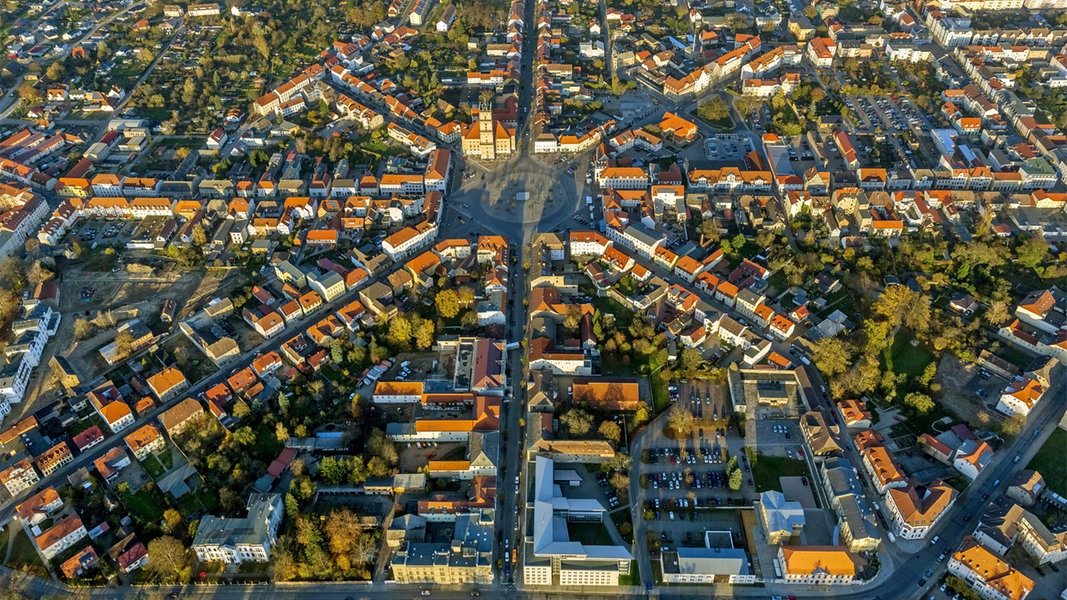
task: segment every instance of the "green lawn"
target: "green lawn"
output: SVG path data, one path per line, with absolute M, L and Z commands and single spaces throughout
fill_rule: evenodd
M 630 509 L 623 507 L 610 514 L 616 527 L 627 542 L 632 543 L 633 541 L 631 516 Z M 624 522 L 630 524 L 630 535 L 626 535 L 621 528 Z
M 996 354 L 1018 367 L 1025 368 L 1033 361 L 1032 355 L 1025 352 L 1012 344 L 1002 344 Z
M 630 566 L 630 572 L 626 575 L 621 575 L 619 579 L 619 586 L 639 586 L 641 583 L 638 566 L 636 561 L 631 561 Z M 658 563 L 658 560 L 653 562 Z
M 144 489 L 132 494 L 121 495 L 120 499 L 128 511 L 131 517 L 143 524 L 158 522 L 162 518 L 165 502 L 160 492 L 154 486 L 151 491 Z
M 43 576 L 48 574 L 32 542 L 23 530 L 12 522 L 8 524 L 4 534 L 0 539 L 0 550 L 5 552 L 11 535 L 15 536 L 14 542 L 9 559 L 5 565 L 13 569 L 21 570 L 25 567 L 29 572 Z
M 574 541 L 589 545 L 613 545 L 614 543 L 605 526 L 597 523 L 576 523 L 569 526 L 568 530 L 571 541 Z
M 628 275 L 618 281 L 615 286 L 616 290 L 623 295 L 628 297 L 636 295 L 639 291 L 638 282 Z
M 155 120 L 164 121 L 171 118 L 171 111 L 163 108 L 150 108 L 140 107 L 135 109 L 135 113 L 143 117 L 143 118 Z
M 218 505 L 218 498 L 216 494 L 204 488 L 202 483 L 199 487 L 192 492 L 175 501 L 175 507 L 184 515 L 191 515 L 199 513 L 201 511 L 208 513 L 214 512 Z
M 654 413 L 658 414 L 668 408 L 670 403 L 667 388 L 668 383 L 662 376 L 662 368 L 666 365 L 667 357 L 665 351 L 659 351 L 649 356 L 650 378 L 650 383 L 652 390 Z
M 783 292 L 789 288 L 788 276 L 780 269 L 773 273 L 769 279 L 768 284 L 769 287 L 774 289 L 776 294 Z
M 791 459 L 784 457 L 758 455 L 749 451 L 748 456 L 752 471 L 751 475 L 757 492 L 782 489 L 778 478 L 785 476 L 809 476 L 807 465 L 804 461 Z
M 624 331 L 630 327 L 634 317 L 633 311 L 607 296 L 602 297 L 598 296 L 594 292 L 589 294 L 593 298 L 591 302 L 596 310 L 600 311 L 603 318 L 610 314 L 614 316 L 617 329 Z
M 1049 489 L 1061 496 L 1067 496 L 1067 461 L 1063 460 L 1067 450 L 1067 431 L 1057 428 L 1026 467 L 1040 472 L 1044 479 Z
M 922 344 L 912 345 L 913 335 L 909 332 L 902 329 L 897 334 L 887 352 L 883 356 L 886 368 L 891 369 L 897 373 L 905 373 L 912 379 L 920 376 L 925 368 L 933 359 Z
M 110 271 L 114 266 L 118 257 L 116 252 L 105 252 L 105 248 L 99 247 L 96 249 L 88 249 L 83 255 L 85 258 L 85 267 L 86 271 L 103 272 Z
M 173 468 L 173 457 L 172 452 L 170 447 L 168 446 L 157 458 L 163 466 L 163 468 L 167 471 Z
M 141 463 L 142 466 L 154 480 L 158 479 L 166 472 L 165 469 L 155 455 L 149 454 Z

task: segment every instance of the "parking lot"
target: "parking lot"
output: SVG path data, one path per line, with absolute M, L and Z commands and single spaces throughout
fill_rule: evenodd
M 724 162 L 735 163 L 751 150 L 749 137 L 729 134 L 720 134 L 704 139 L 704 151 L 706 159 L 713 162 Z
M 95 243 L 102 244 L 114 244 L 118 243 L 125 244 L 138 226 L 138 222 L 131 220 L 111 220 L 95 219 L 85 219 L 78 221 L 71 230 L 70 235 L 75 236 L 83 246 L 90 246 Z
M 688 410 L 694 418 L 692 433 L 682 440 L 668 437 L 662 428 L 653 431 L 647 447 L 647 454 L 642 457 L 643 508 L 658 522 L 698 520 L 705 509 L 744 505 L 753 497 L 751 479 L 747 470 L 747 462 L 742 455 L 744 445 L 730 421 L 731 409 L 721 384 L 707 379 L 670 384 L 669 391 L 672 402 Z M 733 491 L 728 488 L 727 466 L 731 456 L 740 456 L 739 465 L 744 471 L 741 490 Z
M 760 454 L 765 454 L 785 456 L 789 458 L 804 458 L 803 439 L 795 419 L 755 419 L 746 430 L 746 434 L 755 436 L 755 447 L 759 448 Z
M 672 521 L 664 520 L 649 524 L 648 541 L 659 552 L 676 550 L 680 547 L 704 547 L 706 532 L 730 532 L 733 546 L 739 548 L 745 548 L 743 526 L 738 511 L 714 511 L 698 513 L 693 521 Z
M 716 382 L 708 380 L 695 380 L 682 383 L 672 384 L 669 389 L 669 394 L 672 402 L 686 408 L 698 422 L 698 426 L 703 425 L 714 427 L 725 427 L 729 418 L 730 406 L 723 386 Z M 718 360 L 713 354 L 712 359 Z
M 914 104 L 911 100 L 905 97 L 891 96 L 886 97 L 864 96 L 850 96 L 845 98 L 846 105 L 860 122 L 859 127 L 861 131 L 869 132 L 879 128 L 886 132 L 893 132 L 902 133 L 911 129 L 917 132 L 927 130 L 934 125 Z

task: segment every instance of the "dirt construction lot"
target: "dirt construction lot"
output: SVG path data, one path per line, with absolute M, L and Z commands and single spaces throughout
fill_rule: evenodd
M 953 356 L 946 354 L 939 364 L 934 382 L 942 385 L 941 405 L 972 427 L 987 428 L 992 424 L 1002 420 L 1002 416 L 984 404 L 991 402 L 995 403 L 1000 390 L 1006 385 L 1006 381 L 1000 377 L 983 375 L 980 368 L 975 365 L 965 365 Z M 985 394 L 985 398 L 978 397 L 978 390 Z
M 164 300 L 174 298 L 179 309 L 178 320 L 185 317 L 206 298 L 227 295 L 245 280 L 245 275 L 238 270 L 223 272 L 183 271 L 159 269 L 134 273 L 121 268 L 114 271 L 93 271 L 80 266 L 66 269 L 59 282 L 59 308 L 62 318 L 56 335 L 45 348 L 40 364 L 46 366 L 36 369 L 31 377 L 25 399 L 8 419 L 15 419 L 40 407 L 41 403 L 56 399 L 60 391 L 47 365 L 49 359 L 56 354 L 66 356 L 77 371 L 88 380 L 106 371 L 108 367 L 96 350 L 114 339 L 114 327 L 135 316 L 148 325 L 155 326 Z M 78 341 L 74 335 L 76 321 L 86 318 L 96 326 L 94 335 Z M 86 289 L 91 290 L 91 297 L 83 301 L 81 292 Z

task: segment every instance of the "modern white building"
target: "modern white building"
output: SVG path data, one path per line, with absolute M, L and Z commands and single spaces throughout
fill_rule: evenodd
M 664 583 L 679 584 L 713 584 L 728 581 L 731 585 L 756 583 L 756 576 L 750 573 L 750 562 L 745 551 L 734 547 L 731 531 L 710 531 L 705 533 L 705 547 L 691 548 L 679 548 L 675 551 L 663 551 L 660 556 L 660 565 Z
M 554 460 L 538 455 L 535 459 L 535 477 L 533 495 L 533 520 L 526 537 L 523 574 L 525 585 L 552 586 L 618 586 L 620 575 L 628 574 L 632 557 L 628 549 L 621 546 L 589 545 L 569 540 L 568 523 L 602 523 L 606 511 L 598 501 L 590 499 L 569 499 L 563 496 L 560 486 L 554 481 Z

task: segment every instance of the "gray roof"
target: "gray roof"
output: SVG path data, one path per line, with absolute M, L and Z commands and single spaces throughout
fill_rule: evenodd
M 678 548 L 677 552 L 663 552 L 662 557 L 662 568 L 665 574 L 673 574 L 730 575 L 734 574 L 745 575 L 749 573 L 747 556 L 744 550 L 729 548 Z
M 491 564 L 494 521 L 494 512 L 491 508 L 457 516 L 452 543 L 416 543 L 408 542 L 404 548 L 393 553 L 392 564 L 412 566 L 428 566 L 433 565 L 451 568 L 468 568 Z
M 746 288 L 739 291 L 736 296 L 736 301 L 740 301 L 747 305 L 755 305 L 763 300 L 763 296 Z
M 407 514 L 409 515 L 403 515 L 393 519 L 390 524 L 390 529 L 395 530 L 412 530 L 426 527 L 427 520 L 423 516 Z
M 195 467 L 190 463 L 186 462 L 166 474 L 156 482 L 159 489 L 170 494 L 176 498 L 180 498 L 191 490 L 186 480 L 197 474 Z
M 646 227 L 638 223 L 635 223 L 628 226 L 624 231 L 624 235 L 635 239 L 646 245 L 651 246 L 665 239 L 663 235 L 650 230 Z
M 323 287 L 328 289 L 344 281 L 338 273 L 331 270 L 321 274 L 315 273 L 309 274 L 309 278 L 314 280 L 321 284 Z
M 469 451 L 471 466 L 497 466 L 499 459 L 500 436 L 499 431 L 492 431 L 488 432 L 472 432 L 470 435 L 470 447 Z
M 537 456 L 535 462 L 534 511 L 532 526 L 533 534 L 533 554 L 537 556 L 563 555 L 573 560 L 630 560 L 632 556 L 627 548 L 620 546 L 594 546 L 570 541 L 565 519 L 556 513 L 564 514 L 574 510 L 585 512 L 598 509 L 603 512 L 603 507 L 595 500 L 570 500 L 560 495 L 559 486 L 554 483 L 554 460 L 541 456 Z
M 837 513 L 841 520 L 843 526 L 847 526 L 854 540 L 867 539 L 879 539 L 880 537 L 874 521 L 875 517 L 870 511 L 864 510 L 855 494 L 848 494 L 838 498 L 839 504 Z
M 272 543 L 272 532 L 268 531 L 268 524 L 272 511 L 282 510 L 281 494 L 253 494 L 248 500 L 248 515 L 243 518 L 232 518 L 207 515 L 202 518 L 193 541 L 193 545 L 212 545 L 227 546 L 268 544 Z
M 854 469 L 850 463 L 845 458 L 829 458 L 824 461 L 821 466 L 825 474 L 825 479 L 828 483 L 830 490 L 834 496 L 838 496 L 860 492 Z
M 759 499 L 762 510 L 765 516 L 769 532 L 784 531 L 792 532 L 795 527 L 803 527 L 805 523 L 804 510 L 801 504 L 795 501 L 786 501 L 782 492 L 772 490 L 761 493 Z

